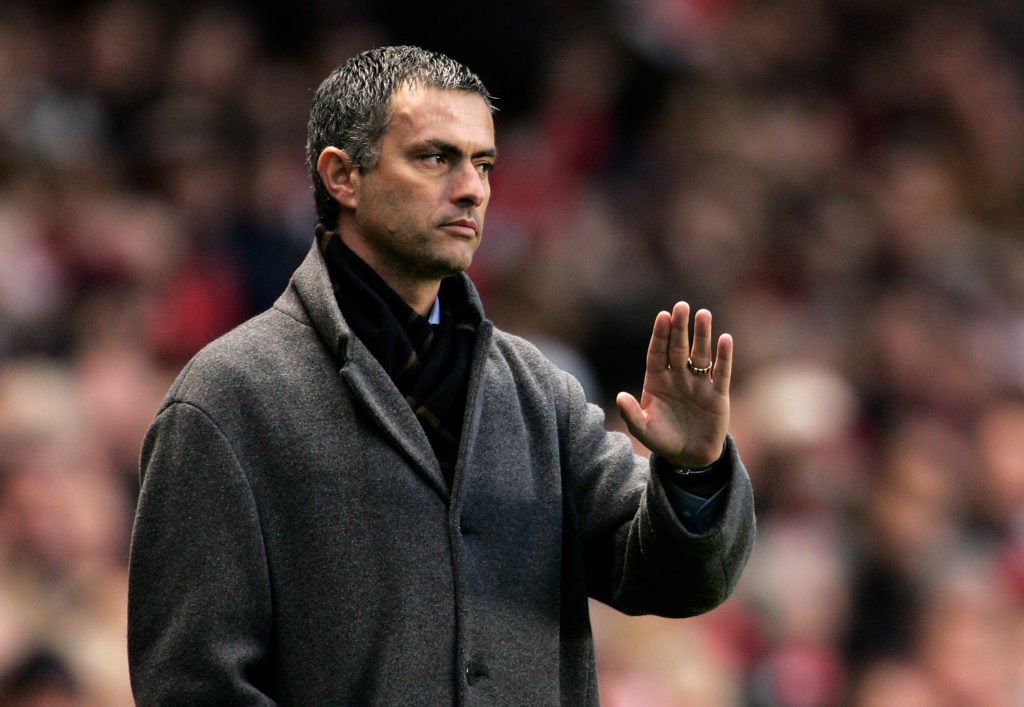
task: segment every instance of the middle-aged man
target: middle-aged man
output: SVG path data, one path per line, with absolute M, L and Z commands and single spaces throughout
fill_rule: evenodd
M 275 306 L 200 351 L 175 381 L 146 438 L 130 568 L 129 647 L 133 689 L 140 705 L 596 704 L 598 696 L 588 596 L 629 613 L 683 617 L 710 610 L 729 596 L 750 553 L 755 528 L 751 486 L 727 432 L 733 343 L 727 334 L 713 342 L 710 312 L 696 312 L 690 342 L 689 307 L 682 302 L 655 317 L 641 398 L 621 392 L 616 402 L 630 430 L 651 452 L 650 459 L 636 456 L 626 435 L 606 431 L 602 409 L 587 403 L 580 385 L 528 343 L 491 325 L 466 271 L 480 242 L 496 156 L 491 99 L 477 76 L 447 57 L 412 47 L 384 47 L 353 57 L 328 76 L 313 98 L 307 150 L 320 218 L 315 243 Z

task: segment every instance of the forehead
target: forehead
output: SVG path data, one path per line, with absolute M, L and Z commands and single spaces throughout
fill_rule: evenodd
M 421 139 L 425 140 L 442 138 L 455 144 L 470 143 L 477 149 L 492 149 L 494 141 L 494 127 L 490 109 L 481 95 L 469 91 L 449 90 L 434 88 L 413 87 L 397 89 L 391 100 L 391 118 L 385 135 L 394 134 L 393 137 L 411 140 Z

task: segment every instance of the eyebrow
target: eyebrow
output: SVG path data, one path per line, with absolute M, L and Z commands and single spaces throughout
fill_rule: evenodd
M 438 139 L 427 139 L 421 144 L 420 148 L 431 148 L 443 153 L 462 155 L 463 151 L 458 147 L 445 141 Z M 498 155 L 497 147 L 493 147 L 475 152 L 470 156 L 471 159 L 482 158 L 489 158 L 496 159 Z

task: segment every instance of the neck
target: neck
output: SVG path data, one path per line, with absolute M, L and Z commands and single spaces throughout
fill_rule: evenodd
M 342 230 L 339 234 L 345 245 L 377 273 L 386 284 L 406 302 L 413 311 L 423 316 L 428 316 L 438 295 L 440 287 L 440 279 L 421 279 L 397 272 L 395 268 L 388 267 L 386 262 L 373 250 L 367 247 L 363 239 L 353 237 Z
M 406 286 L 406 283 L 389 278 L 386 273 L 378 272 L 384 280 L 416 313 L 425 317 L 429 316 L 439 292 L 440 282 L 434 282 L 430 284 L 418 283 Z

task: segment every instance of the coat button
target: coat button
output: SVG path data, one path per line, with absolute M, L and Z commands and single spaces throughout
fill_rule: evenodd
M 488 676 L 488 672 L 486 666 L 482 663 L 471 661 L 466 666 L 465 672 L 467 684 L 471 686 Z

